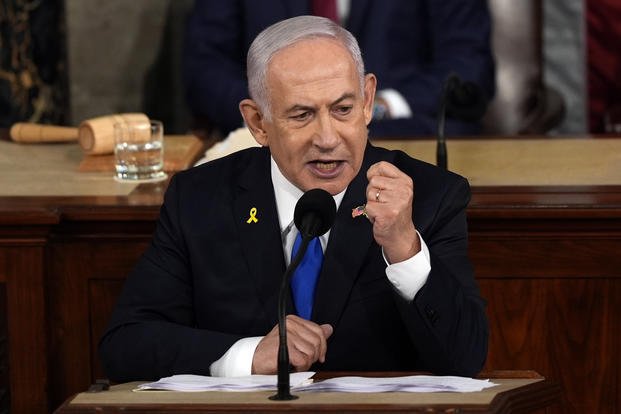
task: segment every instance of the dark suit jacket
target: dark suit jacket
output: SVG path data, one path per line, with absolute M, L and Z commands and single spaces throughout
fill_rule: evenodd
M 413 113 L 413 118 L 371 122 L 370 131 L 372 137 L 393 136 L 436 135 L 437 113 L 443 82 L 451 71 L 479 85 L 490 99 L 494 93 L 494 66 L 490 43 L 490 18 L 486 0 L 352 0 L 349 18 L 345 25 L 359 42 L 367 72 L 375 73 L 378 78 L 378 90 L 392 88 L 400 92 L 407 101 Z M 208 0 L 197 0 L 188 22 L 184 51 L 184 77 L 189 107 L 197 117 L 205 117 L 226 133 L 242 125 L 242 120 L 237 103 L 248 96 L 245 72 L 247 50 L 258 33 L 275 22 L 298 15 L 310 14 L 309 1 L 287 0 L 240 0 L 236 1 Z M 446 135 L 473 134 L 479 131 L 479 123 L 465 123 L 447 119 Z
M 328 341 L 326 362 L 313 368 L 320 370 L 427 370 L 440 374 L 472 375 L 480 370 L 486 358 L 488 333 L 484 301 L 480 298 L 467 254 L 466 206 L 469 200 L 469 188 L 465 179 L 409 157 L 401 152 L 391 152 L 368 145 L 360 172 L 347 189 L 331 232 L 317 288 L 312 320 L 333 325 L 335 331 Z M 177 174 L 171 180 L 152 243 L 127 280 L 108 329 L 100 343 L 100 354 L 108 376 L 119 381 L 157 378 L 180 373 L 209 374 L 209 366 L 241 337 L 266 335 L 277 324 L 277 298 L 285 263 L 270 172 L 270 155 L 266 148 L 252 148 Z M 371 164 L 386 159 L 411 176 L 415 184 L 414 223 L 430 249 L 432 270 L 426 283 L 411 303 L 402 299 L 387 279 L 381 249 L 373 240 L 371 223 L 363 217 L 352 218 L 351 210 L 365 201 L 366 172 Z M 251 208 L 257 208 L 257 223 L 247 223 Z

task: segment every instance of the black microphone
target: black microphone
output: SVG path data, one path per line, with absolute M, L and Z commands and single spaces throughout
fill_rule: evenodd
M 479 86 L 475 83 L 468 81 L 463 82 L 455 73 L 449 75 L 444 83 L 438 114 L 437 151 L 436 157 L 438 166 L 443 169 L 447 170 L 447 156 L 445 136 L 445 120 L 446 116 L 463 121 L 472 122 L 479 120 L 483 115 L 487 107 L 487 99 Z
M 294 212 L 294 222 L 302 237 L 301 245 L 285 272 L 282 280 L 279 294 L 278 309 L 279 343 L 277 373 L 278 373 L 277 388 L 277 394 L 268 398 L 272 400 L 291 400 L 299 397 L 290 394 L 289 359 L 287 344 L 286 321 L 286 307 L 289 290 L 290 279 L 292 275 L 304 256 L 310 240 L 327 232 L 333 224 L 336 214 L 336 206 L 333 198 L 327 191 L 320 189 L 312 189 L 303 194 L 297 203 Z

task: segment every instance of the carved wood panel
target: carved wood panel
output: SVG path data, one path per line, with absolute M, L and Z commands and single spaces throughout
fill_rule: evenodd
M 32 240 L 18 246 L 0 246 L 0 273 L 6 282 L 3 286 L 5 290 L 6 308 L 8 359 L 8 368 L 10 384 L 11 413 L 47 412 L 49 408 L 47 387 L 48 383 L 47 342 L 46 333 L 44 279 L 43 263 L 44 249 L 38 245 L 39 241 Z
M 8 354 L 8 340 L 7 317 L 6 292 L 6 288 L 3 277 L 0 274 L 0 414 L 4 414 L 9 412 L 10 404 Z
M 48 300 L 51 324 L 50 345 L 50 366 L 55 375 L 55 380 L 50 385 L 51 402 L 53 407 L 59 406 L 68 396 L 86 389 L 95 379 L 104 377 L 96 352 L 97 343 L 108 321 L 113 304 L 120 291 L 121 283 L 107 290 L 98 288 L 101 280 L 117 279 L 122 281 L 147 246 L 148 234 L 140 237 L 130 236 L 126 237 L 75 239 L 66 239 L 55 241 L 49 248 L 54 259 L 50 264 L 50 271 L 55 277 L 48 282 Z

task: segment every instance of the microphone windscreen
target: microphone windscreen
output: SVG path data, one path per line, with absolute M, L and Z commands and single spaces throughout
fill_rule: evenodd
M 446 116 L 463 121 L 471 122 L 479 120 L 484 114 L 487 108 L 488 100 L 483 91 L 476 83 L 469 81 L 463 81 L 456 73 L 451 73 L 444 82 L 441 98 L 440 109 L 444 106 L 445 110 Z
M 448 116 L 461 120 L 470 122 L 479 120 L 484 114 L 487 107 L 487 100 L 483 92 L 479 86 L 472 82 L 467 81 L 458 83 L 449 93 L 446 110 Z
M 336 214 L 336 205 L 333 198 L 326 190 L 318 189 L 312 189 L 303 194 L 297 203 L 294 212 L 294 222 L 296 226 L 302 234 L 311 237 L 315 237 L 320 236 L 327 232 L 334 222 Z

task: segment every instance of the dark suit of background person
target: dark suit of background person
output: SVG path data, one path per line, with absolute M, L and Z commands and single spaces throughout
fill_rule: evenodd
M 325 363 L 312 366 L 317 370 L 423 370 L 441 374 L 473 375 L 480 370 L 486 358 L 488 333 L 484 301 L 480 298 L 467 254 L 466 208 L 470 195 L 467 180 L 412 158 L 403 153 L 376 148 L 368 144 L 361 170 L 348 187 L 331 231 L 317 288 L 312 321 L 332 324 L 335 333 L 329 338 Z M 184 373 L 209 375 L 210 364 L 222 356 L 232 344 L 243 337 L 264 335 L 277 324 L 277 298 L 285 263 L 271 178 L 269 149 L 252 148 L 177 174 L 171 180 L 152 243 L 127 280 L 108 329 L 100 344 L 100 354 L 108 375 L 117 381 L 144 380 Z M 363 217 L 352 218 L 352 209 L 366 201 L 367 169 L 380 160 L 389 161 L 415 180 L 416 192 L 413 215 L 416 227 L 429 247 L 432 270 L 425 285 L 410 304 L 397 293 L 387 278 L 381 248 L 374 240 L 371 223 Z M 257 208 L 258 223 L 247 223 L 252 207 Z
M 368 73 L 375 73 L 379 79 L 378 90 L 390 88 L 397 90 L 406 100 L 413 114 L 411 118 L 374 121 L 370 124 L 370 137 L 434 136 L 437 129 L 437 111 L 443 83 L 449 73 L 454 72 L 464 79 L 476 82 L 490 99 L 494 93 L 494 65 L 490 45 L 490 18 L 486 0 L 352 0 L 348 19 L 344 25 L 358 40 Z M 243 124 L 237 104 L 248 95 L 245 76 L 245 59 L 250 43 L 262 29 L 280 20 L 299 15 L 310 14 L 310 1 L 292 0 L 242 0 L 238 1 L 218 0 L 197 0 L 188 21 L 184 52 L 184 79 L 189 107 L 196 117 L 206 119 L 225 135 Z M 468 135 L 480 132 L 480 125 L 447 119 L 446 135 Z

